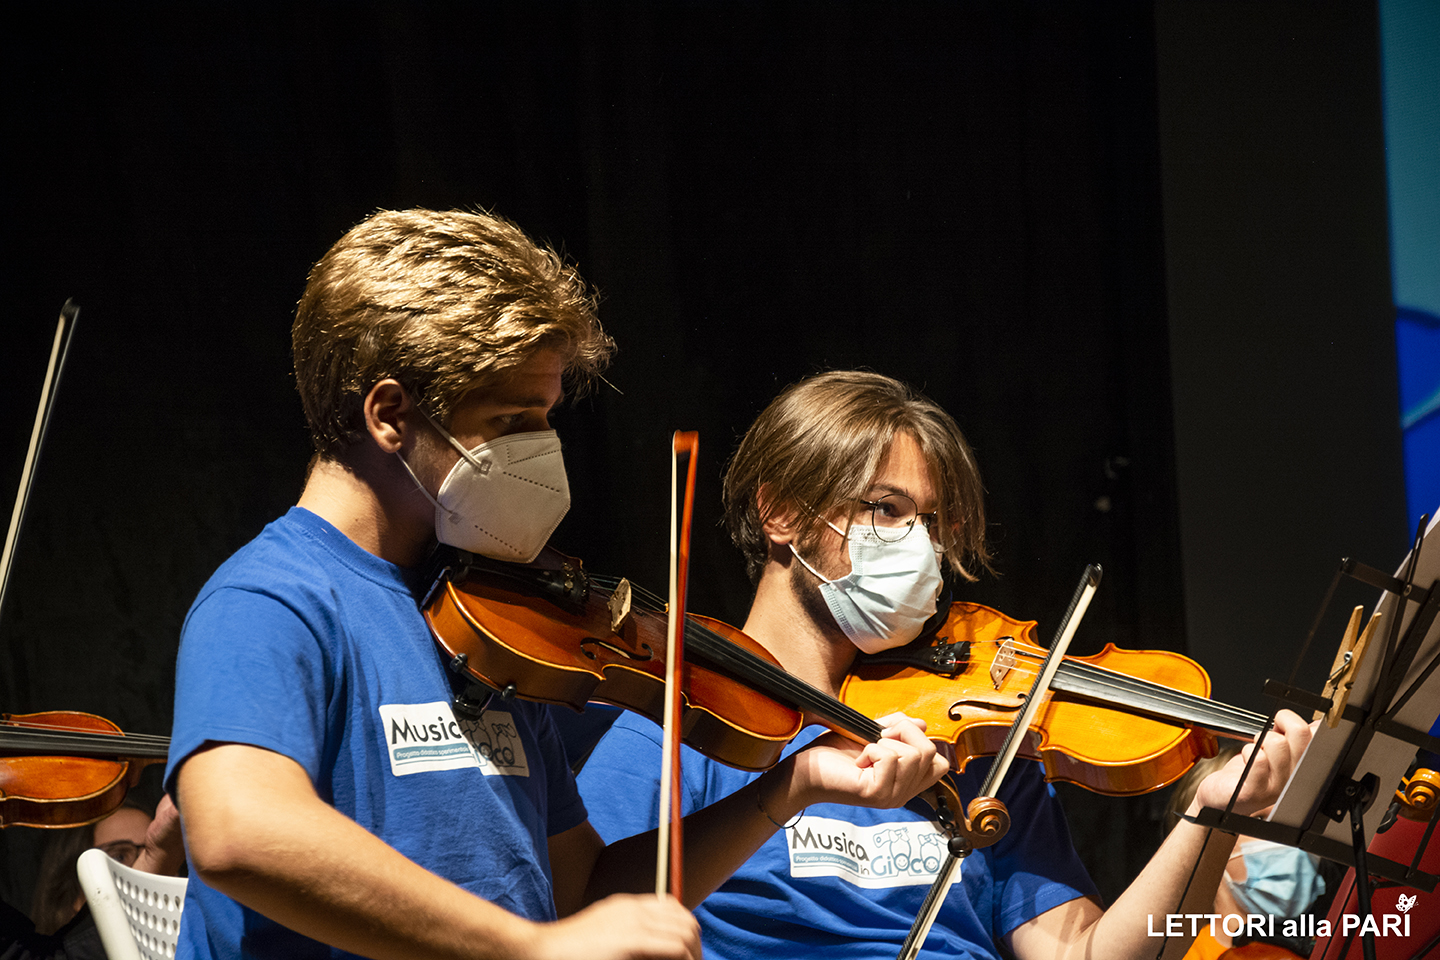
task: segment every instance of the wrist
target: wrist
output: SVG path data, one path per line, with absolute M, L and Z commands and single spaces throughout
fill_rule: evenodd
M 753 781 L 755 805 L 759 813 L 777 828 L 786 829 L 799 819 L 808 803 L 798 796 L 795 781 L 793 758 L 789 758 Z
M 486 942 L 477 956 L 477 960 L 489 960 L 493 957 L 514 957 L 520 960 L 544 960 L 556 953 L 550 945 L 556 926 L 565 923 L 564 917 L 546 924 L 515 915 L 516 924 L 507 930 L 496 931 L 498 935 Z

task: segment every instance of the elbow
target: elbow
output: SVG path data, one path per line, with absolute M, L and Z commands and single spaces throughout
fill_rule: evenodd
M 257 874 L 267 843 L 265 818 L 255 811 L 267 809 L 264 798 L 255 796 L 243 784 L 220 782 L 193 775 L 190 768 L 195 765 L 193 759 L 181 769 L 179 779 L 180 817 L 183 828 L 184 846 L 193 872 L 207 885 L 224 892 L 238 879 Z
M 177 796 L 189 858 L 197 876 L 206 884 L 244 902 L 242 893 L 267 887 L 286 866 L 295 866 L 297 850 L 315 851 L 311 838 L 323 814 L 334 812 L 316 796 L 307 775 L 294 761 L 269 751 L 238 744 L 224 744 L 199 751 L 184 762 L 177 774 Z
M 246 841 L 244 830 L 234 821 L 212 815 L 186 818 L 186 844 L 191 868 L 207 886 L 223 891 L 237 880 L 254 872 L 256 866 L 252 861 L 253 843 Z

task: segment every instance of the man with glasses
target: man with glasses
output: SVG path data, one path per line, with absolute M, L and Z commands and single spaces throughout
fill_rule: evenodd
M 968 580 L 989 567 L 980 476 L 964 435 L 945 411 L 895 380 L 866 372 L 830 372 L 791 386 L 764 411 L 742 440 L 724 479 L 727 523 L 757 589 L 743 631 L 766 647 L 790 673 L 835 697 L 860 652 L 876 653 L 913 641 L 935 611 L 944 568 Z M 831 803 L 796 809 L 762 788 L 755 774 L 734 770 L 687 750 L 682 763 L 687 811 L 756 782 L 755 801 L 778 832 L 697 910 L 707 958 L 896 957 L 946 851 L 929 807 L 917 801 L 897 810 L 871 810 Z M 1061 957 L 1154 957 L 1161 942 L 1147 936 L 1147 916 L 1208 909 L 1230 844 L 1211 841 L 1182 908 L 1182 892 L 1203 846 L 1204 830 L 1184 823 L 1134 885 L 1106 912 L 1073 848 L 1064 818 L 1036 763 L 1019 762 L 1000 791 L 1013 821 L 1006 838 L 964 860 L 960 883 L 948 895 L 921 957 L 1000 957 L 1000 946 L 1022 960 Z M 578 779 L 592 822 L 608 841 L 653 827 L 660 733 L 654 725 L 629 713 L 620 718 L 597 746 Z M 1253 811 L 1273 800 L 1310 733 L 1299 717 L 1282 714 L 1236 808 Z M 1201 803 L 1224 806 L 1239 769 L 1230 767 L 1202 783 Z M 977 794 L 989 761 L 975 761 L 955 779 L 965 801 Z M 810 726 L 788 748 L 791 756 L 828 735 Z M 1179 956 L 1186 944 L 1176 939 L 1165 948 Z
M 87 848 L 99 848 L 116 861 L 149 873 L 176 876 L 185 863 L 179 816 L 168 795 L 163 798 L 153 817 L 135 804 L 132 794 L 119 809 L 92 825 L 50 831 L 43 848 L 29 918 L 5 902 L 0 902 L 0 958 L 8 960 L 104 960 L 105 953 L 76 871 L 77 860 Z

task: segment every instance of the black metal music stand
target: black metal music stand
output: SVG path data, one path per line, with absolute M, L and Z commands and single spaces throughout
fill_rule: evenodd
M 1386 638 L 1381 650 L 1372 649 L 1355 671 L 1348 702 L 1338 711 L 1334 727 L 1323 722 L 1269 816 L 1263 820 L 1211 808 L 1202 809 L 1193 820 L 1201 825 L 1294 846 L 1311 853 L 1354 866 L 1362 911 L 1369 912 L 1369 876 L 1373 874 L 1429 892 L 1435 890 L 1438 878 L 1418 868 L 1440 816 L 1438 807 L 1410 864 L 1367 855 L 1367 848 L 1389 804 L 1372 802 L 1378 796 L 1389 797 L 1419 748 L 1440 754 L 1440 739 L 1429 734 L 1440 708 L 1440 534 L 1423 521 L 1413 548 L 1394 576 L 1350 559 L 1342 561 L 1316 619 L 1319 623 L 1342 576 L 1381 589 L 1379 634 Z M 1335 700 L 1270 680 L 1265 693 L 1298 710 L 1331 711 Z M 1366 934 L 1366 958 L 1374 957 L 1373 934 Z

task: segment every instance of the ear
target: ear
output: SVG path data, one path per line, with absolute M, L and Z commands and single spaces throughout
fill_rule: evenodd
M 791 509 L 784 509 L 773 503 L 770 485 L 762 484 L 757 495 L 757 509 L 762 521 L 762 530 L 772 544 L 783 547 L 794 541 L 797 531 L 795 525 L 795 511 Z
M 416 430 L 413 422 L 419 413 L 408 393 L 400 383 L 393 379 L 384 379 L 375 384 L 363 399 L 363 411 L 367 431 L 379 449 L 387 455 L 405 448 L 407 438 Z

